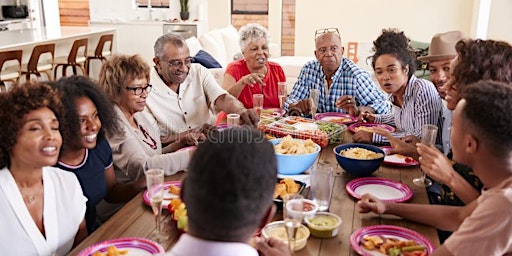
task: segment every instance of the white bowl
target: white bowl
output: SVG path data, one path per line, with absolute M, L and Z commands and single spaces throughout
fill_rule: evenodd
M 263 228 L 262 233 L 263 237 L 266 239 L 273 237 L 282 241 L 288 245 L 288 239 L 285 226 L 284 225 L 284 221 L 277 221 L 269 223 Z M 306 246 L 310 233 L 309 229 L 305 226 L 301 224 L 297 233 L 297 238 L 295 244 L 294 250 L 297 251 L 302 249 Z

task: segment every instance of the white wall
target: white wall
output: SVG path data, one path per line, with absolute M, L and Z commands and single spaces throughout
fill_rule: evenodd
M 488 39 L 503 40 L 512 43 L 512 33 L 510 27 L 512 23 L 512 0 L 492 0 L 492 3 L 489 20 L 489 24 L 487 37 Z

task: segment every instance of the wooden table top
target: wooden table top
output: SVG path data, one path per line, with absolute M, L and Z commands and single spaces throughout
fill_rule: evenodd
M 356 204 L 357 200 L 353 198 L 346 192 L 345 187 L 347 183 L 356 178 L 344 172 L 338 165 L 333 152 L 334 145 L 330 145 L 322 149 L 317 163 L 333 166 L 335 173 L 335 181 L 329 211 L 340 216 L 343 222 L 339 228 L 337 237 L 326 239 L 310 237 L 305 248 L 294 253 L 294 255 L 359 255 L 350 247 L 350 235 L 355 231 L 366 226 L 383 224 L 401 226 L 418 232 L 431 240 L 435 247 L 439 247 L 439 240 L 435 228 L 412 222 L 390 215 L 379 215 L 371 213 L 361 215 Z M 118 212 L 75 248 L 69 255 L 74 255 L 93 244 L 106 240 L 123 237 L 140 237 L 147 238 L 155 228 L 154 217 L 150 207 L 144 204 L 140 193 L 130 201 Z M 382 165 L 373 176 L 389 178 L 407 185 L 413 190 L 414 196 L 409 202 L 414 203 L 429 204 L 425 188 L 419 187 L 412 183 L 413 178 L 421 175 L 419 167 L 403 167 Z M 168 251 L 177 241 L 180 234 L 175 225 L 170 224 L 170 214 L 163 209 L 163 224 L 170 228 L 170 239 L 161 245 Z M 180 172 L 174 175 L 166 177 L 166 180 L 183 180 L 185 172 Z M 274 219 L 282 218 L 280 210 Z M 347 140 L 349 140 L 350 132 L 346 131 Z M 309 190 L 305 190 L 306 197 Z

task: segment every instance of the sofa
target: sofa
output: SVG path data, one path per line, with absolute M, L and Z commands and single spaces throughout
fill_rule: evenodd
M 185 40 L 190 50 L 190 55 L 196 57 L 199 53 L 203 57 L 205 52 L 221 66 L 214 68 L 208 68 L 218 83 L 221 85 L 223 80 L 225 69 L 230 62 L 242 57 L 239 42 L 239 34 L 235 27 L 230 25 L 224 28 L 214 29 L 197 37 L 191 37 Z M 314 59 L 314 56 L 307 57 L 291 56 L 279 56 L 279 47 L 276 43 L 269 42 L 270 59 L 269 60 L 280 64 L 283 69 L 287 79 L 288 89 L 287 91 L 290 92 L 298 76 L 303 65 L 308 61 Z

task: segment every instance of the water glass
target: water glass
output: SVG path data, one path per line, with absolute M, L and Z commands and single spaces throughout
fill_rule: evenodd
M 278 92 L 279 106 L 281 110 L 284 109 L 284 104 L 286 100 L 287 94 L 287 86 L 286 82 L 278 82 Z
M 237 126 L 239 126 L 240 122 L 240 116 L 241 115 L 232 113 L 227 115 L 227 127 L 230 128 Z
M 316 165 L 310 169 L 310 178 L 312 199 L 317 203 L 319 207 L 318 211 L 326 211 L 328 210 L 334 182 L 333 169 L 332 167 L 323 165 Z
M 437 137 L 438 127 L 435 125 L 427 124 L 422 126 L 421 143 L 422 144 L 428 146 L 435 145 L 436 137 Z M 413 183 L 416 185 L 421 186 L 428 186 L 432 185 L 432 181 L 426 177 L 426 172 L 425 174 L 422 170 L 422 176 L 413 179 Z
M 314 118 L 318 109 L 319 100 L 320 92 L 318 89 L 310 89 L 310 95 L 311 111 L 312 118 Z
M 257 112 L 258 116 L 261 116 L 262 108 L 263 110 L 264 95 L 262 94 L 253 94 L 253 109 Z

